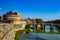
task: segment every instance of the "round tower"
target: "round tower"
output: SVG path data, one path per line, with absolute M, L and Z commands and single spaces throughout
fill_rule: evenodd
M 3 22 L 8 23 L 16 24 L 20 24 L 20 14 L 16 12 L 10 11 L 8 12 L 7 13 L 3 15 Z

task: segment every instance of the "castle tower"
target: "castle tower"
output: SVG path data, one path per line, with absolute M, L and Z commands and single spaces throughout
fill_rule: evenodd
M 20 24 L 20 14 L 16 12 L 10 11 L 8 12 L 7 13 L 3 15 L 3 22 L 8 23 L 16 24 Z

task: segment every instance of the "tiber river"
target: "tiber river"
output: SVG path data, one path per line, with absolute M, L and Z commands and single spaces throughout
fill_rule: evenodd
M 50 32 L 50 26 L 48 25 L 46 25 L 45 30 L 46 33 L 33 33 L 25 34 L 21 35 L 20 40 L 60 40 L 60 34 L 56 33 L 59 31 L 58 28 L 54 27 L 53 30 L 55 33 L 47 33 Z

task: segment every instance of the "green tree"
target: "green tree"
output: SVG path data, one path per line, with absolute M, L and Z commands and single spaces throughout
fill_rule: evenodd
M 36 32 L 37 30 L 38 24 L 42 26 L 43 20 L 40 18 L 36 18 L 38 19 L 35 19 L 37 24 L 36 27 Z
M 36 21 L 39 25 L 40 24 L 44 21 L 42 19 L 38 19 L 37 17 Z
M 35 20 L 32 18 L 31 18 L 27 18 L 31 21 Z
M 29 33 L 30 31 L 30 24 L 27 24 L 25 27 L 26 33 Z

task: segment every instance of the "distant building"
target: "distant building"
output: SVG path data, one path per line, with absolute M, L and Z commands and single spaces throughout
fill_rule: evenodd
M 10 11 L 8 12 L 7 13 L 3 15 L 3 22 L 6 23 L 18 24 L 20 24 L 20 14 L 16 12 Z

